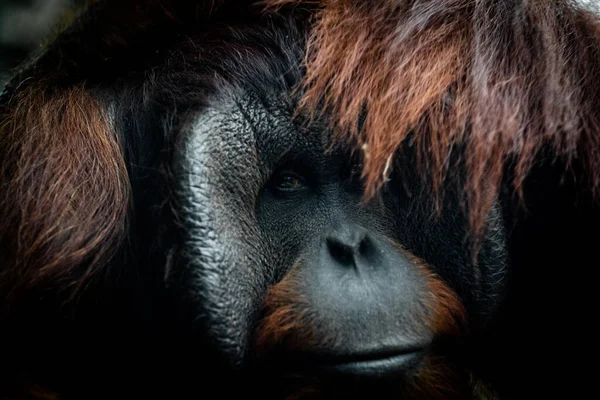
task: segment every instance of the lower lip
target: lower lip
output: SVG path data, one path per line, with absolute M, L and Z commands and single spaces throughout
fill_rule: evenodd
M 384 358 L 364 360 L 349 361 L 338 363 L 330 363 L 321 366 L 328 372 L 343 375 L 351 375 L 357 377 L 388 377 L 403 374 L 416 367 L 422 361 L 425 351 L 412 351 L 389 356 Z

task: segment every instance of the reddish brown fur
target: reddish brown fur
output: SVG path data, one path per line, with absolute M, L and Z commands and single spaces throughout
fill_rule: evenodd
M 427 290 L 426 306 L 427 316 L 423 318 L 424 323 L 434 332 L 438 335 L 451 336 L 459 336 L 465 333 L 467 326 L 466 312 L 457 294 L 436 275 L 431 270 L 423 261 L 404 249 L 403 251 L 426 278 Z M 464 398 L 465 383 L 462 374 L 453 367 L 449 365 L 443 357 L 435 356 L 427 356 L 423 365 L 410 379 L 409 385 L 414 389 L 411 393 L 411 398 L 420 399 L 441 399 Z
M 350 138 L 366 150 L 364 175 L 367 183 L 367 197 L 372 197 L 385 180 L 384 172 L 391 156 L 413 131 L 421 159 L 422 177 L 430 177 L 433 189 L 438 190 L 448 173 L 448 160 L 455 144 L 466 145 L 464 160 L 470 174 L 466 188 L 472 226 L 479 233 L 491 203 L 505 178 L 503 169 L 507 160 L 517 161 L 513 185 L 519 190 L 541 147 L 548 146 L 563 160 L 580 162 L 589 175 L 589 188 L 597 192 L 600 187 L 600 140 L 598 134 L 600 102 L 596 77 L 600 75 L 599 24 L 596 16 L 575 8 L 567 1 L 534 0 L 512 4 L 496 0 L 379 0 L 270 0 L 272 4 L 295 3 L 320 3 L 309 45 L 302 106 L 313 111 L 324 101 L 323 111 L 332 113 L 338 138 Z M 2 303 L 7 306 L 25 290 L 35 287 L 62 288 L 80 286 L 110 257 L 123 235 L 129 192 L 122 154 L 108 124 L 105 111 L 81 88 L 47 92 L 42 83 L 19 90 L 6 109 L 0 109 L 0 249 Z M 258 334 L 263 347 L 287 340 L 290 345 L 303 345 L 317 339 L 309 306 L 303 303 L 292 278 L 271 289 L 265 306 L 271 311 Z M 430 321 L 437 331 L 455 332 L 462 315 L 457 298 L 440 280 L 430 275 L 428 308 L 435 310 Z M 425 368 L 414 386 L 427 389 L 448 375 L 442 366 Z M 164 1 L 152 0 L 132 3 L 160 6 L 168 20 L 182 20 Z M 356 121 L 365 109 L 368 115 L 361 131 Z M 153 21 L 148 16 L 133 24 L 140 28 Z M 118 37 L 113 40 L 126 46 L 128 40 Z M 424 274 L 429 271 L 417 261 Z M 121 8 L 122 1 L 110 1 Z M 83 265 L 81 272 L 72 268 Z
M 566 162 L 577 161 L 587 171 L 589 188 L 596 193 L 600 192 L 600 142 L 598 113 L 600 98 L 596 78 L 600 73 L 600 25 L 596 15 L 576 8 L 568 1 L 529 1 L 516 4 L 493 0 L 429 0 L 425 1 L 399 0 L 370 1 L 342 0 L 300 1 L 296 0 L 271 0 L 272 5 L 291 3 L 316 3 L 321 6 L 316 16 L 316 24 L 309 43 L 302 107 L 311 110 L 321 107 L 333 115 L 338 138 L 350 138 L 367 149 L 364 167 L 368 197 L 372 197 L 385 181 L 384 171 L 391 156 L 412 131 L 419 151 L 422 177 L 430 177 L 435 195 L 448 174 L 448 161 L 455 144 L 466 146 L 463 160 L 468 170 L 468 178 L 465 190 L 471 225 L 476 236 L 482 233 L 486 216 L 503 180 L 506 161 L 515 161 L 515 171 L 512 182 L 519 195 L 524 180 L 542 147 L 549 148 Z M 367 113 L 363 129 L 359 131 L 357 122 L 363 110 Z
M 129 194 L 127 173 L 119 145 L 110 128 L 106 113 L 81 87 L 49 93 L 40 85 L 33 85 L 10 99 L 9 109 L 0 110 L 0 245 L 6 252 L 0 255 L 2 266 L 3 301 L 6 306 L 24 290 L 37 287 L 61 289 L 73 289 L 84 284 L 115 250 L 123 234 Z M 74 266 L 86 267 L 74 273 Z
M 466 326 L 466 312 L 460 300 L 455 292 L 430 270 L 428 266 L 422 262 L 415 264 L 426 278 L 428 299 L 426 301 L 426 309 L 432 314 L 424 320 L 431 330 L 439 335 L 458 335 L 462 334 Z
M 266 354 L 277 346 L 283 345 L 289 349 L 308 348 L 323 343 L 324 339 L 312 324 L 315 318 L 311 306 L 305 299 L 299 287 L 300 280 L 297 274 L 298 266 L 292 268 L 283 280 L 269 289 L 263 304 L 266 314 L 257 331 L 257 349 L 260 354 Z

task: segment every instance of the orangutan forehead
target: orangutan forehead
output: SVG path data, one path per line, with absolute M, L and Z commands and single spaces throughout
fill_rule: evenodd
M 542 1 L 506 2 L 494 0 L 447 0 L 413 1 L 389 0 L 377 2 L 344 0 L 340 1 L 322 1 L 308 45 L 307 70 L 304 80 L 305 93 L 300 106 L 311 110 L 323 106 L 331 116 L 339 136 L 354 142 L 369 152 L 364 164 L 368 196 L 372 196 L 386 180 L 390 158 L 410 134 L 423 160 L 422 175 L 431 177 L 434 192 L 440 187 L 451 167 L 448 163 L 457 146 L 465 149 L 463 159 L 468 171 L 467 197 L 474 230 L 482 228 L 485 215 L 500 189 L 508 160 L 514 162 L 514 186 L 518 190 L 542 150 L 549 149 L 568 162 L 576 153 L 591 175 L 591 186 L 600 188 L 600 172 L 593 154 L 599 150 L 600 144 L 590 139 L 592 129 L 599 125 L 593 114 L 586 111 L 598 109 L 600 100 L 593 77 L 600 73 L 599 41 L 600 29 L 596 14 L 588 10 L 598 2 Z M 358 117 L 366 112 L 365 124 L 357 125 Z M 291 0 L 276 0 L 275 3 L 298 3 Z M 454 100 L 448 105 L 448 94 Z

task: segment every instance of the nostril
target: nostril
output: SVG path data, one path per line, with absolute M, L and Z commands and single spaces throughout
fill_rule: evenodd
M 334 260 L 335 260 L 341 264 L 349 266 L 354 264 L 354 250 L 353 246 L 350 246 L 334 238 L 327 238 L 326 240 L 329 251 Z

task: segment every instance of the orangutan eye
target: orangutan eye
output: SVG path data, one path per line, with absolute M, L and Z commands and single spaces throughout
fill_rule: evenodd
M 287 193 L 297 191 L 302 189 L 306 187 L 304 179 L 296 173 L 289 171 L 283 171 L 274 178 L 272 185 L 277 191 Z
M 350 170 L 350 177 L 353 179 L 360 179 L 362 175 L 363 169 L 363 164 L 361 163 L 353 163 Z

